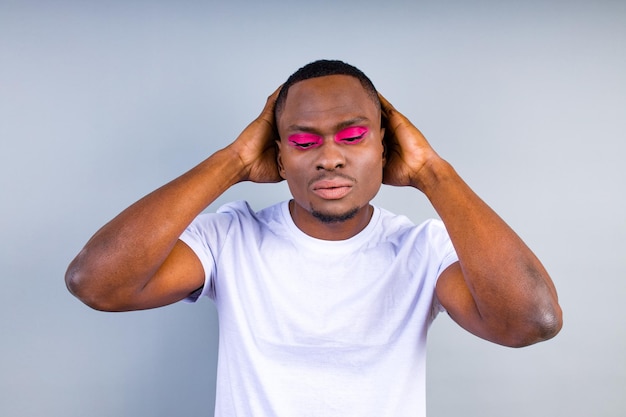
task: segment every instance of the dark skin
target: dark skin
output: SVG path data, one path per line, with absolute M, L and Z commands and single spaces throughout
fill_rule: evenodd
M 380 111 L 355 78 L 347 76 L 318 77 L 291 86 L 283 111 L 279 114 L 278 131 L 282 140 L 278 141 L 279 154 L 278 161 L 280 175 L 286 179 L 294 199 L 291 205 L 291 213 L 296 225 L 306 233 L 316 238 L 330 240 L 342 240 L 354 236 L 368 224 L 372 213 L 370 202 L 378 192 L 382 182 L 384 160 L 383 134 Z M 318 179 L 330 180 L 331 185 L 342 185 L 346 193 L 339 198 L 316 193 Z M 289 137 L 304 133 L 322 140 L 321 145 L 303 149 L 290 143 Z M 353 217 L 346 221 L 324 224 L 312 215 L 313 209 L 331 216 L 338 216 L 357 210 Z M 356 126 L 369 130 L 358 143 L 337 139 L 337 135 Z
M 196 255 L 178 238 L 188 224 L 228 188 L 241 181 L 263 183 L 287 180 L 294 197 L 290 206 L 294 223 L 306 233 L 319 239 L 336 240 L 354 236 L 368 224 L 372 212 L 370 202 L 382 183 L 415 188 L 426 196 L 445 224 L 460 260 L 442 272 L 437 282 L 436 295 L 451 317 L 464 328 L 480 337 L 502 345 L 519 347 L 552 338 L 562 327 L 562 315 L 554 285 L 538 259 L 507 224 L 469 188 L 452 167 L 435 152 L 418 129 L 380 95 L 385 125 L 381 127 L 381 111 L 356 79 L 341 74 L 298 82 L 291 87 L 283 110 L 275 122 L 273 111 L 278 90 L 269 97 L 261 114 L 227 147 L 215 153 L 190 171 L 146 196 L 122 212 L 94 235 L 67 269 L 66 282 L 71 292 L 93 308 L 110 311 L 124 311 L 158 307 L 179 301 L 204 284 L 204 271 Z M 322 138 L 319 146 L 304 150 L 290 145 L 289 136 L 304 131 Z M 368 135 L 355 144 L 336 139 L 343 128 L 365 126 Z M 348 221 L 325 223 L 312 214 L 315 209 L 330 215 L 356 212 Z M 315 183 L 321 176 L 335 191 L 319 192 Z
M 484 202 L 478 197 L 447 162 L 437 155 L 418 129 L 392 106 L 384 97 L 380 96 L 384 113 L 388 120 L 387 128 L 388 132 L 389 162 L 385 169 L 384 182 L 391 185 L 414 187 L 425 194 L 443 221 L 459 257 L 459 262 L 453 264 L 443 272 L 437 282 L 436 293 L 439 300 L 454 320 L 471 333 L 490 341 L 507 346 L 520 347 L 548 339 L 557 334 L 562 326 L 562 314 L 553 282 L 539 260 L 510 227 Z

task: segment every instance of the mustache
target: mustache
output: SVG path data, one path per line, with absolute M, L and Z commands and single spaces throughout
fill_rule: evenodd
M 316 182 L 324 180 L 333 180 L 339 178 L 345 179 L 353 183 L 357 183 L 357 182 L 356 178 L 350 176 L 342 173 L 335 173 L 323 172 L 310 180 L 308 183 L 309 187 L 310 186 Z

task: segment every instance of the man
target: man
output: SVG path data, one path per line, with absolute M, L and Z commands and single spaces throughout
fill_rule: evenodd
M 70 291 L 93 308 L 111 311 L 145 309 L 206 295 L 213 299 L 218 309 L 220 330 L 216 416 L 324 416 L 331 415 L 412 416 L 425 414 L 424 367 L 427 329 L 438 311 L 444 310 L 460 325 L 477 336 L 507 346 L 524 346 L 554 337 L 563 323 L 553 283 L 541 264 L 517 235 L 467 186 L 448 163 L 437 155 L 417 129 L 376 91 L 370 80 L 359 70 L 340 61 L 317 61 L 298 70 L 269 99 L 261 114 L 233 142 L 185 174 L 133 204 L 95 234 L 68 268 L 66 279 Z M 287 180 L 293 199 L 255 213 L 244 203 L 229 204 L 213 214 L 199 214 L 230 186 L 241 181 L 275 182 Z M 370 203 L 382 184 L 413 187 L 425 194 L 443 221 L 431 220 L 417 226 Z

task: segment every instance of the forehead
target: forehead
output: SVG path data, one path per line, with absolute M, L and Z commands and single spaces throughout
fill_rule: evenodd
M 322 128 L 333 123 L 340 123 L 346 120 L 359 118 L 369 120 L 373 122 L 380 119 L 379 110 L 369 94 L 355 77 L 344 75 L 332 75 L 309 79 L 293 84 L 289 89 L 283 109 L 277 121 L 279 130 L 288 129 L 291 125 L 318 127 Z

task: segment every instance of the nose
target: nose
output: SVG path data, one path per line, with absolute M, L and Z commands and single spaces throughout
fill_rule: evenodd
M 318 148 L 318 159 L 316 168 L 319 170 L 324 170 L 331 171 L 345 166 L 346 159 L 340 144 L 338 144 L 333 140 L 327 141 L 325 140 L 323 145 Z

